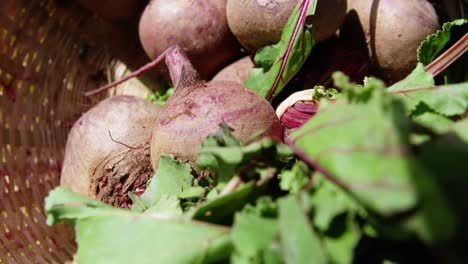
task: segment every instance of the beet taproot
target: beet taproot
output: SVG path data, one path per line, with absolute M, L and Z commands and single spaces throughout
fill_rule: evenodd
M 242 1 L 236 0 L 228 0 L 226 10 L 228 23 L 231 30 L 240 43 L 247 49 L 252 52 L 269 45 L 277 43 L 280 39 L 284 27 L 295 6 L 298 4 L 299 0 L 246 0 Z M 318 1 L 315 14 L 306 21 L 313 24 L 316 41 L 320 42 L 334 35 L 337 30 L 341 25 L 346 14 L 346 0 L 330 0 L 326 1 Z
M 70 187 L 74 192 L 103 201 L 112 205 L 121 206 L 126 202 L 128 191 L 139 192 L 149 178 L 153 176 L 153 171 L 150 160 L 150 139 L 153 125 L 160 111 L 159 107 L 143 99 L 131 96 L 114 96 L 100 102 L 79 118 L 73 126 L 68 136 L 61 174 L 61 185 Z
M 233 129 L 233 135 L 242 141 L 246 141 L 259 131 L 264 131 L 266 135 L 280 140 L 282 131 L 281 126 L 274 110 L 268 101 L 251 90 L 246 88 L 242 85 L 231 81 L 217 81 L 205 82 L 200 80 L 196 71 L 192 66 L 182 50 L 178 47 L 174 47 L 167 52 L 165 58 L 175 89 L 174 93 L 162 108 L 153 128 L 151 147 L 151 158 L 153 167 L 156 171 L 161 154 L 172 154 L 180 161 L 189 162 L 194 165 L 202 143 L 208 135 L 216 133 L 219 129 L 219 125 L 223 122 Z
M 391 83 L 398 81 L 408 75 L 415 67 L 417 63 L 417 49 L 427 36 L 435 32 L 439 29 L 439 25 L 437 13 L 431 4 L 425 0 L 348 0 L 348 15 L 341 31 L 343 37 L 347 38 L 359 45 L 367 46 L 368 53 L 373 65 L 380 76 L 382 78 Z
M 172 45 L 178 45 L 185 49 L 194 66 L 204 78 L 210 78 L 221 68 L 235 58 L 240 51 L 240 47 L 236 40 L 228 28 L 226 17 L 226 0 L 173 0 L 169 1 L 163 0 L 152 0 L 146 7 L 141 17 L 139 25 L 139 31 L 140 41 L 147 54 L 151 59 L 155 59 Z
M 241 84 L 247 79 L 250 72 L 255 66 L 250 57 L 247 56 L 229 65 L 216 74 L 211 81 L 232 81 Z

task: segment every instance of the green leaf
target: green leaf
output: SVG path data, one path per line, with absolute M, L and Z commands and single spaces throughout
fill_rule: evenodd
M 300 69 L 310 54 L 314 43 L 311 27 L 306 25 L 306 17 L 314 13 L 317 0 L 300 0 L 288 20 L 283 30 L 280 42 L 276 44 L 272 47 L 268 47 L 260 50 L 255 57 L 255 61 L 263 67 L 260 69 L 255 69 L 251 71 L 248 78 L 243 85 L 252 89 L 262 96 L 271 101 L 286 85 Z
M 352 263 L 354 258 L 355 250 L 361 238 L 361 231 L 355 220 L 354 214 L 350 213 L 339 216 L 334 220 L 331 230 L 328 231 L 323 239 L 325 248 L 333 263 L 340 264 Z
M 227 124 L 223 122 L 219 124 L 220 128 L 215 135 L 216 141 L 217 141 L 217 145 L 215 146 L 221 145 L 219 146 L 231 147 L 240 146 L 241 142 L 233 135 L 234 130 L 227 125 Z
M 310 194 L 309 203 L 314 213 L 311 219 L 316 227 L 321 231 L 325 232 L 329 230 L 332 223 L 337 217 L 346 213 L 351 213 L 355 215 L 360 214 L 363 218 L 366 216 L 366 212 L 361 207 L 349 194 L 337 186 L 328 181 L 326 181 L 322 175 L 316 174 L 314 177 L 314 188 L 312 193 Z
M 182 164 L 175 160 L 172 156 L 166 155 L 161 155 L 158 169 L 145 192 L 141 195 L 141 199 L 147 206 L 145 207 L 150 207 L 158 203 L 162 196 L 166 195 L 178 197 L 185 189 L 191 187 L 194 179 L 191 173 L 191 167 L 187 164 Z
M 448 118 L 444 116 L 434 113 L 430 111 L 427 111 L 420 114 L 412 116 L 412 119 L 419 124 L 430 129 L 438 134 L 440 134 L 445 133 L 451 130 L 455 122 Z
M 422 134 L 415 133 L 410 135 L 410 139 L 409 140 L 411 145 L 416 146 L 420 145 L 430 140 L 431 138 L 431 136 L 427 134 L 422 133 Z
M 434 80 L 432 75 L 425 70 L 424 65 L 418 63 L 417 67 L 405 78 L 399 82 L 394 84 L 387 89 L 390 92 L 395 93 L 401 90 L 409 89 L 413 89 L 423 87 L 430 87 L 435 85 Z M 412 110 L 412 108 L 409 109 Z
M 235 264 L 283 264 L 284 262 L 281 257 L 281 256 L 276 248 L 269 248 L 263 251 L 262 251 L 260 256 L 254 258 L 243 255 L 237 253 L 233 253 L 231 256 L 230 263 Z
M 325 253 L 325 251 L 317 234 L 313 229 L 308 220 L 307 216 L 302 207 L 299 200 L 296 196 L 291 195 L 279 200 L 279 227 L 281 250 L 285 263 L 318 263 L 328 263 L 328 259 Z
M 262 196 L 257 199 L 255 206 L 248 204 L 242 209 L 243 211 L 244 212 L 256 215 L 261 217 L 276 218 L 277 218 L 278 214 L 278 207 L 277 203 L 273 200 L 271 196 Z
M 175 196 L 164 194 L 163 194 L 158 201 L 158 202 L 153 205 L 147 209 L 146 208 L 145 213 L 162 213 L 169 216 L 182 216 L 183 212 L 180 202 L 179 198 Z
M 354 255 L 355 249 L 361 237 L 362 233 L 357 223 L 356 219 L 358 215 L 364 220 L 367 216 L 365 210 L 351 197 L 346 192 L 330 182 L 325 180 L 321 174 L 313 175 L 314 179 L 314 188 L 309 197 L 309 203 L 311 207 L 312 214 L 311 219 L 317 229 L 323 233 L 324 246 L 329 256 L 333 263 L 352 263 Z
M 309 181 L 311 175 L 311 171 L 307 165 L 302 161 L 299 160 L 294 163 L 293 168 L 282 171 L 279 176 L 280 180 L 280 188 L 285 191 L 288 191 L 292 193 L 298 193 Z
M 453 21 L 445 23 L 442 27 L 442 29 L 431 35 L 424 41 L 418 49 L 418 60 L 426 66 L 432 62 L 440 55 L 468 32 L 468 19 L 458 19 Z M 466 81 L 466 68 L 468 65 L 468 54 L 465 54 L 437 76 L 436 82 L 438 84 L 458 83 L 456 82 Z
M 261 66 L 264 72 L 267 72 L 271 67 L 274 63 L 277 55 L 279 54 L 281 45 L 271 45 L 263 48 L 262 48 L 256 52 L 255 57 L 254 59 L 257 65 Z
M 294 155 L 294 151 L 287 145 L 283 143 L 280 143 L 276 145 L 278 155 L 283 158 L 292 158 Z
M 468 82 L 465 83 L 462 83 L 449 85 L 439 86 L 417 87 L 413 87 L 399 90 L 394 92 L 395 97 L 401 99 L 406 105 L 408 110 L 411 111 L 416 110 L 416 107 L 422 102 L 437 113 L 447 116 L 461 115 L 468 109 Z
M 280 264 L 284 263 L 281 255 L 278 238 L 278 223 L 277 219 L 278 213 L 277 203 L 271 199 L 271 195 L 258 198 L 255 205 L 248 204 L 243 208 L 241 212 L 236 215 L 233 228 L 231 233 L 231 237 L 236 251 L 231 256 L 231 263 L 237 263 Z
M 286 163 L 292 158 L 291 151 L 285 146 L 280 144 L 269 138 L 261 137 L 257 138 L 254 134 L 253 140 L 245 144 L 240 144 L 242 143 L 233 137 L 231 129 L 226 126 L 222 126 L 216 134 L 210 136 L 203 142 L 197 164 L 199 170 L 207 170 L 212 172 L 216 175 L 215 182 L 218 184 L 225 184 L 237 173 L 246 167 L 255 169 L 250 169 L 244 173 L 250 175 L 241 175 L 248 179 L 255 178 L 258 174 L 271 172 L 273 166 L 268 166 L 270 162 L 271 164 L 278 165 L 274 163 Z M 270 161 L 266 163 L 261 166 L 255 159 L 266 159 Z
M 82 197 L 72 192 L 66 188 L 60 187 L 51 191 L 46 201 L 46 209 L 50 220 L 48 224 L 55 224 L 62 221 L 70 220 L 75 223 L 76 239 L 78 246 L 77 263 L 199 263 L 212 262 L 229 258 L 232 247 L 228 228 L 219 226 L 176 218 L 163 214 L 137 213 L 127 210 L 112 207 L 88 198 Z
M 432 241 L 440 239 L 444 239 L 452 234 L 453 226 L 453 214 L 448 204 L 434 178 L 413 155 L 409 144 L 410 124 L 400 103 L 381 88 L 366 86 L 361 89 L 347 90 L 336 102 L 325 107 L 320 107 L 318 113 L 300 129 L 291 135 L 292 142 L 297 154 L 310 165 L 320 172 L 330 181 L 349 193 L 368 210 L 385 218 L 416 209 L 421 203 L 425 205 L 417 214 L 419 220 L 407 227 L 409 232 L 414 232 L 424 239 Z M 445 215 L 448 220 L 444 225 L 441 221 L 434 221 L 435 216 Z M 437 231 L 442 229 L 448 229 L 443 235 Z
M 220 159 L 227 164 L 235 165 L 240 163 L 241 162 L 243 157 L 241 148 L 239 147 L 204 147 L 200 150 L 200 154 L 211 154 L 215 156 Z
M 369 100 L 349 104 L 345 98 L 341 98 L 327 107 L 320 107 L 316 115 L 300 129 L 291 135 L 293 142 L 311 159 L 315 161 L 328 172 L 340 181 L 341 185 L 368 207 L 384 215 L 389 215 L 408 210 L 416 205 L 418 201 L 417 194 L 412 184 L 410 167 L 413 162 L 407 145 L 409 130 L 409 123 L 397 102 L 384 94 L 384 90 L 373 91 L 370 98 L 364 93 L 366 89 L 360 89 L 344 94 L 351 100 Z
M 121 211 L 102 202 L 89 198 L 81 196 L 73 192 L 68 187 L 58 187 L 49 192 L 49 193 L 45 200 L 45 210 L 47 214 L 47 225 L 53 225 L 62 221 L 68 220 L 72 221 L 103 213 L 107 210 L 116 211 Z
M 163 106 L 165 103 L 174 92 L 174 88 L 172 87 L 165 90 L 159 91 L 157 91 L 149 95 L 146 99 L 147 101 L 151 102 L 160 106 Z
M 458 234 L 465 238 L 468 233 L 468 229 L 464 224 L 468 219 L 468 206 L 466 206 L 466 186 L 468 186 L 468 163 L 466 162 L 468 155 L 468 141 L 464 141 L 460 134 L 452 132 L 448 133 L 425 143 L 419 149 L 420 153 L 420 159 L 426 168 L 432 172 L 436 179 L 439 187 L 443 190 L 445 196 L 450 202 L 451 206 L 457 214 L 459 227 Z M 440 216 L 431 220 L 443 222 L 447 225 L 443 229 L 433 230 L 439 232 L 448 232 L 452 229 L 451 224 L 454 220 L 448 215 Z M 457 124 L 466 128 L 468 122 L 465 119 Z M 468 130 L 464 130 L 465 135 Z M 427 193 L 428 197 L 432 193 Z
M 222 227 L 194 222 L 175 219 L 158 219 L 148 214 L 136 215 L 129 213 L 111 216 L 97 216 L 77 221 L 76 229 L 76 239 L 78 244 L 77 263 L 111 263 L 115 264 L 140 263 L 205 263 L 228 258 L 231 250 L 231 244 L 229 238 L 229 229 Z
M 199 170 L 208 170 L 214 172 L 216 176 L 216 182 L 219 184 L 224 184 L 228 182 L 235 174 L 236 170 L 240 163 L 228 163 L 224 161 L 225 160 L 219 156 L 225 155 L 223 156 L 229 156 L 229 153 L 223 153 L 224 147 L 212 147 L 210 152 L 205 152 L 201 151 L 201 153 L 197 161 L 197 166 Z M 212 149 L 216 149 L 216 152 L 223 154 L 221 155 L 214 155 Z M 233 151 L 238 154 L 237 150 Z M 234 162 L 234 160 L 232 159 L 229 161 Z
M 458 19 L 453 21 L 445 23 L 442 27 L 442 29 L 431 35 L 427 37 L 425 41 L 421 45 L 418 49 L 417 53 L 418 61 L 426 65 L 430 64 L 444 49 L 451 39 L 452 35 L 452 29 L 458 27 L 465 28 L 465 32 L 467 32 L 468 19 Z
M 245 257 L 252 258 L 260 256 L 262 251 L 269 247 L 270 244 L 278 233 L 278 220 L 259 217 L 259 216 L 247 213 L 240 213 L 236 214 L 231 234 L 231 239 L 236 251 Z
M 129 192 L 128 195 L 132 202 L 131 210 L 135 212 L 144 212 L 146 209 L 147 211 L 147 206 L 145 202 L 137 195 L 131 192 Z
M 463 83 L 439 86 L 435 86 L 431 75 L 425 71 L 423 66 L 420 63 L 417 68 L 406 78 L 402 81 L 388 88 L 389 92 L 404 103 L 407 114 L 411 115 L 414 121 L 422 125 L 432 129 L 438 133 L 442 133 L 450 129 L 453 122 L 445 117 L 460 115 L 466 112 L 468 107 L 468 83 Z
M 187 214 L 194 219 L 217 223 L 222 222 L 227 218 L 234 215 L 235 212 L 240 209 L 251 199 L 250 196 L 254 189 L 254 184 L 248 183 L 240 186 L 234 191 L 228 194 L 221 196 L 205 202 L 201 204 L 196 208 Z
M 207 137 L 202 144 L 199 156 L 197 160 L 197 165 L 199 170 L 208 170 L 214 172 L 217 178 L 216 179 L 218 183 L 226 183 L 234 176 L 236 169 L 243 160 L 243 155 L 240 142 L 233 136 L 232 131 L 225 123 L 221 123 L 218 131 L 214 134 Z
M 183 199 L 187 199 L 200 198 L 204 197 L 205 193 L 206 193 L 206 189 L 202 187 L 198 186 L 193 186 L 195 187 L 190 187 L 183 190 L 183 192 L 179 194 L 179 198 Z
M 280 255 L 279 249 L 277 245 L 275 245 L 263 251 L 263 263 L 266 264 L 283 264 L 284 262 L 281 258 L 281 253 Z
M 468 118 L 464 118 L 464 119 L 457 122 L 456 122 L 452 128 L 455 134 L 457 134 L 457 136 L 465 142 L 468 142 Z

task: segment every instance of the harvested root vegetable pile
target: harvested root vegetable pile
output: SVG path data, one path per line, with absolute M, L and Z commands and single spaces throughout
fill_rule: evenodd
M 105 99 L 82 116 L 71 129 L 66 147 L 60 186 L 51 191 L 45 202 L 49 225 L 66 222 L 75 228 L 78 250 L 74 259 L 79 263 L 468 263 L 468 207 L 465 199 L 468 186 L 468 57 L 468 20 L 464 18 L 467 1 L 375 0 L 280 0 L 275 1 L 247 0 L 153 0 L 137 9 L 143 1 L 104 1 L 112 8 L 106 9 L 90 1 L 79 1 L 87 8 L 108 19 L 141 18 L 136 29 L 150 62 L 126 77 L 85 94 L 93 96 L 139 75 L 155 67 L 170 88 L 157 91 L 146 99 L 121 95 Z

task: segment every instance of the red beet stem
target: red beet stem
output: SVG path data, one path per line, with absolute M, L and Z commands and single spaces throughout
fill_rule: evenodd
M 86 92 L 84 96 L 91 96 L 105 91 L 118 85 L 123 83 L 148 71 L 156 66 L 164 59 L 167 66 L 169 70 L 172 82 L 175 88 L 182 87 L 190 86 L 196 83 L 199 79 L 199 75 L 193 66 L 183 50 L 179 45 L 175 45 L 170 47 L 160 55 L 156 59 L 145 65 L 129 75 L 121 79 L 106 85 L 97 89 Z
M 314 114 L 317 112 L 318 108 L 318 104 L 317 104 L 314 102 L 309 102 L 299 101 L 293 105 L 294 109 L 295 109 L 301 112 L 310 114 Z
M 283 55 L 280 69 L 270 90 L 266 98 L 269 102 L 273 99 L 276 89 L 281 81 L 283 80 L 283 75 L 290 56 L 295 42 L 300 30 L 304 30 L 303 27 L 305 25 L 308 9 L 311 3 L 311 0 L 303 0 L 298 10 L 299 14 L 299 18 L 298 20 L 291 39 L 284 54 Z
M 199 81 L 200 77 L 198 73 L 191 63 L 185 52 L 178 46 L 174 46 L 173 48 L 169 48 L 166 52 L 165 61 L 167 67 L 169 71 L 172 83 L 176 90 L 182 87 L 188 87 L 193 85 Z
M 129 75 L 121 79 L 106 85 L 94 90 L 89 91 L 85 93 L 85 96 L 91 96 L 105 91 L 125 82 L 146 72 L 158 65 L 166 56 L 166 53 L 172 49 L 178 47 L 170 47 L 164 52 L 154 60 L 143 66 Z
M 455 61 L 463 55 L 468 49 L 468 33 L 467 33 L 451 47 L 441 55 L 428 65 L 424 68 L 435 77 L 436 76 L 443 71 Z

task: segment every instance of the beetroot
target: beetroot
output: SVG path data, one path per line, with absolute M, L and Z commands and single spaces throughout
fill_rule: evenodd
M 241 84 L 247 79 L 250 72 L 255 66 L 250 57 L 247 56 L 229 65 L 223 69 L 213 77 L 212 81 L 232 81 Z
M 169 1 L 165 0 L 152 0 L 145 9 L 139 23 L 139 32 L 141 44 L 150 58 L 154 59 L 160 55 L 168 48 L 173 45 L 179 45 L 186 50 L 195 67 L 204 78 L 210 78 L 223 66 L 233 59 L 240 50 L 238 44 L 229 29 L 227 24 L 226 15 L 226 0 L 173 0 Z
M 366 46 L 371 60 L 376 69 L 380 72 L 380 77 L 391 83 L 398 81 L 406 76 L 413 70 L 417 63 L 417 49 L 421 43 L 425 40 L 428 35 L 434 33 L 439 28 L 438 17 L 436 12 L 432 5 L 425 0 L 387 0 L 383 1 L 369 0 L 348 0 L 348 8 L 349 12 L 347 16 L 346 21 L 341 31 L 342 35 L 360 45 Z
M 246 0 L 248 1 L 228 0 L 226 12 L 229 26 L 232 32 L 243 46 L 249 51 L 254 52 L 258 49 L 275 43 L 279 41 L 283 28 L 297 3 L 299 0 L 268 1 Z
M 219 125 L 223 122 L 233 129 L 233 133 L 240 141 L 246 141 L 259 132 L 264 132 L 263 135 L 281 141 L 282 128 L 274 110 L 268 101 L 251 90 L 238 83 L 230 81 L 215 81 L 207 82 L 201 81 L 199 75 L 190 62 L 184 51 L 178 46 L 172 46 L 156 59 L 133 73 L 113 83 L 87 93 L 88 96 L 105 91 L 147 71 L 156 66 L 164 59 L 168 68 L 175 91 L 165 104 L 158 116 L 153 128 L 151 144 L 151 161 L 154 169 L 157 168 L 161 154 L 170 154 L 182 162 L 190 162 L 193 166 L 197 158 L 200 147 L 202 143 L 208 135 L 216 133 L 219 129 Z
M 83 115 L 73 126 L 68 136 L 61 176 L 61 185 L 67 186 L 77 193 L 106 202 L 110 204 L 119 206 L 126 203 L 126 194 L 130 191 L 138 193 L 153 173 L 150 161 L 150 140 L 152 127 L 161 108 L 142 99 L 131 96 L 114 96 L 99 103 Z
M 295 6 L 302 1 L 294 0 L 228 0 L 226 12 L 229 26 L 231 30 L 240 43 L 247 49 L 252 52 L 269 45 L 277 43 L 280 39 L 284 27 Z M 313 24 L 316 41 L 320 42 L 334 35 L 337 30 L 341 25 L 346 14 L 346 0 L 318 0 L 315 15 L 308 18 L 308 22 Z
M 174 93 L 165 104 L 157 119 L 153 130 L 151 146 L 151 157 L 153 168 L 157 168 L 161 154 L 173 154 L 179 161 L 190 162 L 193 166 L 197 158 L 201 144 L 208 135 L 218 131 L 220 123 L 224 122 L 234 130 L 233 134 L 242 141 L 248 141 L 256 132 L 265 131 L 265 135 L 278 139 L 281 137 L 281 126 L 273 108 L 268 101 L 251 90 L 237 83 L 229 81 L 212 81 L 207 83 L 198 79 L 198 75 L 180 48 L 176 47 L 170 49 L 166 55 L 166 63 L 169 69 L 175 88 Z

